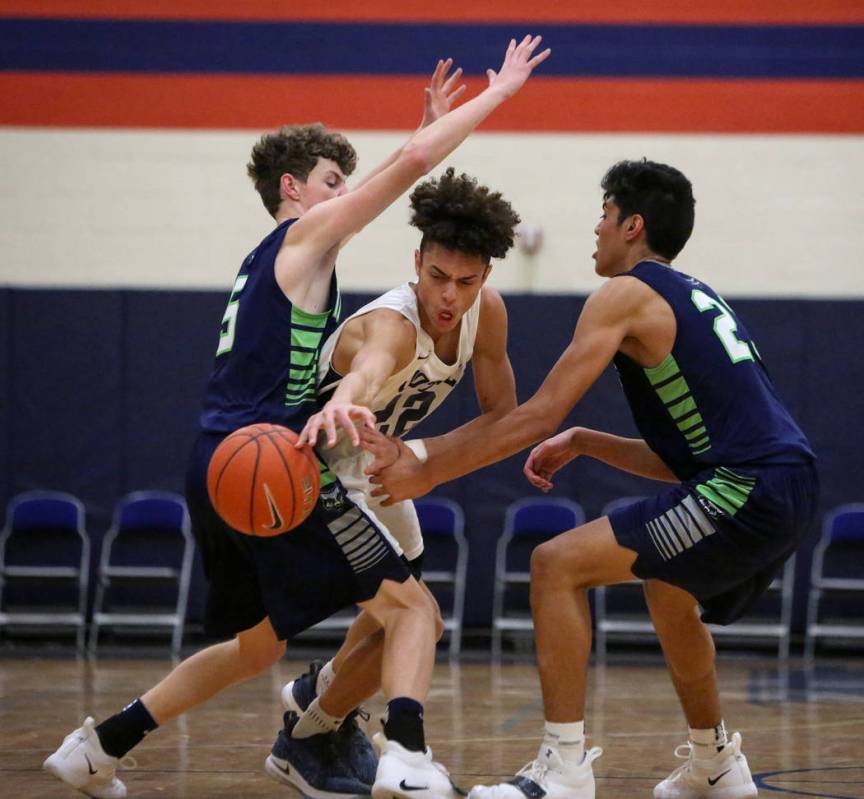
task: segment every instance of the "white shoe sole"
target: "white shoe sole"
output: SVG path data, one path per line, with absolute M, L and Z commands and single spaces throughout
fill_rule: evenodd
M 124 799 L 127 795 L 127 791 L 125 785 L 120 781 L 118 781 L 120 787 L 118 791 L 103 792 L 93 793 L 85 788 L 76 784 L 68 779 L 62 768 L 52 761 L 53 755 L 45 760 L 42 765 L 43 770 L 50 774 L 61 782 L 85 795 L 94 799 Z
M 297 770 L 293 769 L 288 761 L 283 761 L 270 754 L 265 761 L 265 772 L 273 779 L 284 784 L 290 785 L 301 792 L 305 796 L 311 799 L 368 799 L 368 794 L 339 794 L 320 790 L 309 785 L 303 778 Z

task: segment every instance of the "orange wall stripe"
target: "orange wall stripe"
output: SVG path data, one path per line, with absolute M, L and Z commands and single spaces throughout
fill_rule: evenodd
M 439 0 L 435 4 L 424 0 L 331 0 L 326 3 L 301 3 L 290 0 L 116 0 L 0 0 L 0 16 L 98 18 L 261 20 L 378 21 L 497 22 L 516 21 L 530 23 L 604 22 L 613 23 L 673 22 L 690 23 L 823 23 L 827 24 L 864 23 L 864 2 L 857 0 L 700 0 L 622 0 L 600 3 L 595 0 L 485 0 Z
M 80 75 L 45 73 L 0 73 L 0 125 L 25 126 L 229 129 L 237 128 L 266 129 L 285 123 L 319 120 L 337 128 L 379 130 L 412 128 L 419 121 L 423 80 L 411 77 L 319 77 Z M 536 79 L 520 94 L 497 111 L 482 127 L 486 131 L 746 133 L 864 133 L 864 81 L 836 81 Z M 469 80 L 469 96 L 483 88 L 481 80 Z

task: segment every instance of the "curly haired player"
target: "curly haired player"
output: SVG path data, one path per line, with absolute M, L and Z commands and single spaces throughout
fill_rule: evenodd
M 314 443 L 355 504 L 393 536 L 416 579 L 422 578 L 423 541 L 414 504 L 408 500 L 386 508 L 370 495 L 372 487 L 364 471 L 371 459 L 358 445 L 356 418 L 400 438 L 434 411 L 458 384 L 471 360 L 481 415 L 459 429 L 480 430 L 516 407 L 515 381 L 507 353 L 507 314 L 500 294 L 486 284 L 492 268 L 491 258 L 503 258 L 513 244 L 518 215 L 501 195 L 450 168 L 439 178 L 421 183 L 411 195 L 412 224 L 423 233 L 414 257 L 417 283 L 406 283 L 377 298 L 348 318 L 324 345 L 319 366 L 319 397 L 327 402 L 321 411 L 310 418 L 297 443 Z M 339 653 L 321 669 L 318 665 L 283 689 L 283 704 L 301 716 L 290 714 L 268 760 L 268 771 L 294 784 L 290 735 L 323 733 L 340 725 L 344 716 L 377 691 L 381 683 L 383 631 L 372 615 L 363 611 L 351 628 Z M 389 702 L 376 785 L 398 793 L 400 780 L 413 787 L 411 795 L 426 799 L 446 795 L 449 784 L 444 772 L 428 774 L 431 753 L 425 746 L 422 724 L 418 723 L 431 673 L 417 694 Z M 420 581 L 435 612 L 434 624 L 413 625 L 411 643 L 431 663 L 443 627 L 435 600 Z M 361 538 L 361 529 L 348 535 Z

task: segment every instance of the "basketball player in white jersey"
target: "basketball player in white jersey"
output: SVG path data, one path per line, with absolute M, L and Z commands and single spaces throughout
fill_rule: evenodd
M 377 298 L 348 318 L 324 344 L 319 363 L 319 398 L 327 404 L 308 420 L 297 445 L 318 444 L 317 449 L 360 510 L 376 519 L 419 580 L 424 542 L 412 501 L 384 507 L 370 495 L 372 487 L 364 471 L 373 458 L 361 448 L 356 422 L 372 425 L 391 435 L 402 436 L 436 409 L 460 381 L 471 359 L 481 415 L 464 426 L 478 430 L 516 407 L 515 381 L 507 353 L 507 315 L 500 294 L 485 283 L 492 269 L 490 258 L 503 258 L 512 245 L 518 217 L 506 200 L 466 175 L 456 176 L 451 167 L 439 178 L 421 183 L 411 195 L 412 223 L 424 234 L 415 255 L 416 283 L 406 283 Z M 302 714 L 295 727 L 326 730 L 337 726 L 348 713 L 377 692 L 381 680 L 382 630 L 365 611 L 357 618 L 335 659 L 285 686 L 281 695 L 286 709 Z M 418 770 L 417 779 L 405 779 L 404 763 L 426 751 L 424 740 L 418 739 L 413 753 L 396 741 L 383 740 L 376 788 L 388 782 L 388 772 L 410 785 L 411 796 L 427 799 L 440 796 Z M 434 638 L 419 630 L 415 645 L 431 653 L 444 628 L 438 615 Z M 291 783 L 292 765 L 285 757 L 273 764 L 280 744 L 277 738 L 267 771 L 273 776 L 277 764 L 286 781 Z M 352 765 L 359 770 L 374 766 L 374 754 L 362 752 L 362 743 L 351 751 Z M 399 769 L 388 767 L 388 760 L 398 758 Z M 350 668 L 341 668 L 351 653 Z

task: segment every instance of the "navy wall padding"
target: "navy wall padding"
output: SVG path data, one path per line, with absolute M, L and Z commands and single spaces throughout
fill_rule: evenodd
M 63 489 L 80 497 L 86 504 L 95 560 L 116 500 L 130 490 L 159 488 L 182 492 L 187 454 L 195 434 L 201 392 L 212 362 L 226 297 L 222 292 L 0 289 L 0 502 L 31 488 Z M 860 443 L 864 438 L 864 363 L 858 350 L 864 338 L 864 300 L 740 299 L 732 303 L 752 333 L 782 395 L 817 449 L 823 486 L 821 511 L 845 502 L 864 501 L 860 480 L 864 465 Z M 495 548 L 507 504 L 534 491 L 521 475 L 524 453 L 435 490 L 463 505 L 471 550 L 465 620 L 468 626 L 489 625 Z M 506 295 L 510 321 L 510 352 L 521 402 L 534 392 L 569 341 L 585 298 L 572 296 Z M 553 494 L 570 497 L 583 505 L 590 520 L 613 498 L 661 491 L 664 485 L 625 474 L 588 459 L 579 459 L 559 474 Z M 587 394 L 567 422 L 631 436 L 636 432 L 611 367 Z M 416 435 L 431 435 L 451 429 L 478 413 L 470 372 L 438 413 L 416 430 Z M 815 531 L 799 555 L 795 624 L 800 632 Z M 205 586 L 197 563 L 190 605 L 190 620 L 201 620 Z M 345 296 L 345 315 L 373 296 L 354 294 Z

